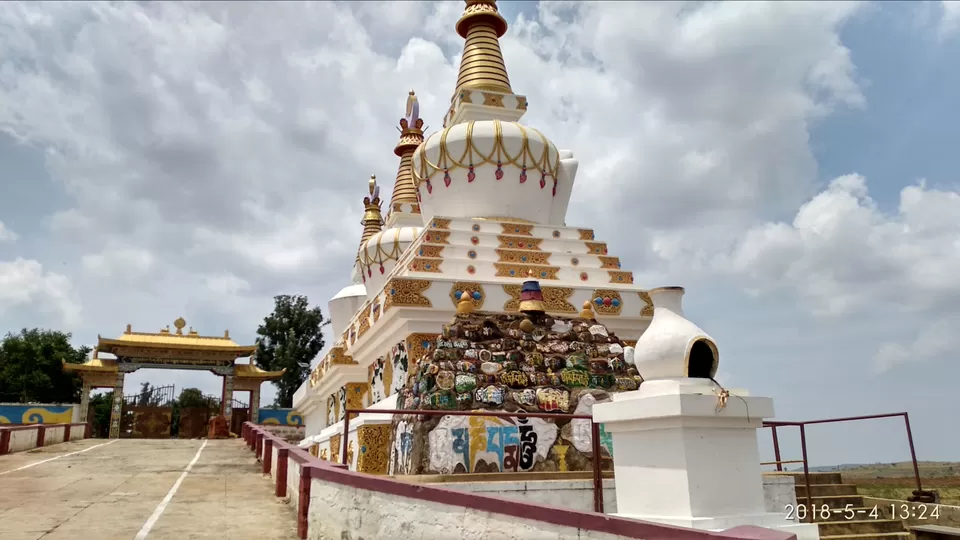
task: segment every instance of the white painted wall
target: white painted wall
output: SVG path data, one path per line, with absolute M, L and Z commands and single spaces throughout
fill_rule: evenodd
M 489 482 L 438 483 L 438 487 L 460 491 L 482 494 L 588 512 L 593 512 L 593 498 L 592 479 L 582 480 L 552 480 Z M 763 482 L 765 510 L 769 512 L 783 513 L 787 505 L 796 505 L 796 500 L 793 477 L 787 476 L 765 476 Z M 606 513 L 617 513 L 617 505 L 614 479 L 604 479 L 604 509 Z
M 64 442 L 65 432 L 65 427 L 61 426 L 56 427 L 48 427 L 45 431 L 44 442 L 44 446 L 48 446 L 50 445 Z
M 36 447 L 37 435 L 37 429 L 26 429 L 22 430 L 10 431 L 9 453 L 17 452 L 32 449 Z
M 308 530 L 310 539 L 411 538 L 495 538 L 499 540 L 555 540 L 559 538 L 576 538 L 580 540 L 616 540 L 624 537 L 550 524 L 533 520 L 489 513 L 477 510 L 366 490 L 314 479 L 311 486 L 311 499 Z

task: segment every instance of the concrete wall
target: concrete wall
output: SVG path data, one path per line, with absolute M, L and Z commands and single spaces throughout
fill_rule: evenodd
M 79 405 L 67 404 L 36 404 L 0 403 L 0 424 L 35 424 L 39 423 L 54 424 L 78 423 L 80 415 Z
M 253 449 L 262 448 L 262 440 L 269 438 L 273 445 L 271 470 L 276 482 L 283 482 L 276 476 L 280 468 L 276 455 L 276 448 L 287 448 L 286 495 L 297 512 L 299 537 L 321 540 L 357 540 L 379 538 L 491 538 L 531 540 L 569 538 L 608 540 L 635 538 L 656 538 L 678 540 L 746 539 L 755 540 L 795 540 L 796 535 L 755 527 L 738 527 L 722 532 L 699 531 L 620 518 L 614 516 L 454 490 L 402 482 L 385 477 L 348 471 L 344 467 L 319 460 L 270 433 L 261 426 L 245 423 L 243 433 L 244 441 Z M 303 486 L 310 491 L 301 492 L 301 474 L 310 480 Z
M 587 512 L 593 511 L 593 484 L 591 479 L 577 480 L 490 481 L 484 482 L 445 482 L 437 485 L 446 489 L 474 493 L 479 493 L 511 499 Z M 763 486 L 766 512 L 783 513 L 787 504 L 796 506 L 796 498 L 793 478 L 786 476 L 763 476 Z M 605 479 L 603 483 L 604 509 L 606 513 L 615 513 L 617 509 L 615 486 L 615 479 Z
M 24 451 L 43 446 L 57 444 L 70 440 L 78 440 L 86 438 L 87 424 L 33 424 L 32 425 L 0 426 L 0 454 Z

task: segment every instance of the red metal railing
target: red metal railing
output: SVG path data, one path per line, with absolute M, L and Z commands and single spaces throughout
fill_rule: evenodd
M 918 464 L 908 412 L 825 419 L 809 421 L 764 421 L 763 426 L 771 428 L 775 461 L 762 463 L 762 465 L 775 465 L 778 472 L 783 472 L 782 464 L 803 463 L 805 494 L 808 512 L 813 511 L 812 495 L 806 438 L 806 426 L 818 424 L 836 423 L 877 419 L 898 417 L 903 416 L 915 477 L 918 496 L 922 491 L 922 486 Z M 779 427 L 799 427 L 802 460 L 782 460 L 777 429 Z
M 583 415 L 556 413 L 500 412 L 468 411 L 414 410 L 392 409 L 345 409 L 342 443 L 342 452 L 341 463 L 349 466 L 348 459 L 348 443 L 350 418 L 351 414 L 395 414 L 430 416 L 467 416 L 501 418 L 541 418 L 590 420 L 591 424 L 591 433 L 593 458 L 592 463 L 594 512 L 604 513 L 604 509 L 601 464 L 601 452 L 599 424 L 595 423 L 591 415 Z

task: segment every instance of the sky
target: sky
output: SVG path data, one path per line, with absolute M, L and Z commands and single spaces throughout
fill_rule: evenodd
M 644 287 L 683 285 L 687 316 L 718 340 L 721 384 L 774 398 L 777 420 L 803 420 L 908 411 L 920 459 L 960 460 L 960 422 L 956 420 L 960 308 L 960 152 L 960 73 L 950 59 L 960 55 L 959 2 L 649 2 L 500 2 L 511 28 L 501 41 L 513 88 L 531 102 L 523 121 L 575 153 L 581 163 L 566 224 L 593 228 Z M 136 331 L 156 331 L 181 316 L 202 334 L 219 335 L 227 328 L 236 342 L 249 345 L 277 294 L 304 294 L 321 306 L 348 282 L 361 231 L 362 201 L 370 174 L 392 180 L 398 163 L 392 152 L 408 89 L 415 88 L 429 132 L 438 129 L 454 86 L 462 43 L 452 28 L 464 4 L 455 2 L 253 3 L 0 3 L 0 333 L 38 326 L 71 332 L 77 345 L 119 335 L 129 322 Z M 813 465 L 909 460 L 902 421 L 889 419 L 810 428 L 808 438 Z M 220 393 L 218 377 L 194 372 L 143 370 L 126 379 L 128 394 L 144 381 Z M 782 437 L 783 459 L 799 459 L 797 437 Z M 767 431 L 760 434 L 765 459 L 771 459 Z

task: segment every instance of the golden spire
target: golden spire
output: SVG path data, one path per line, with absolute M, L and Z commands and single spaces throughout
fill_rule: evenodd
M 507 29 L 506 20 L 499 14 L 495 0 L 465 0 L 466 8 L 456 25 L 456 31 L 465 41 L 454 98 L 465 88 L 488 90 L 509 94 L 513 94 L 502 55 L 498 38 L 504 35 Z
M 395 209 L 395 205 L 403 203 L 418 204 L 417 194 L 413 176 L 413 163 L 412 156 L 418 146 L 424 141 L 423 132 L 423 121 L 419 116 L 419 104 L 414 90 L 410 90 L 407 100 L 405 116 L 400 121 L 401 134 L 400 139 L 394 150 L 395 154 L 400 158 L 400 162 L 388 212 L 392 213 Z
M 361 248 L 368 239 L 382 230 L 383 220 L 380 207 L 379 188 L 377 185 L 375 175 L 371 175 L 369 182 L 369 195 L 363 199 L 365 210 L 362 222 L 364 227 L 360 243 Z

